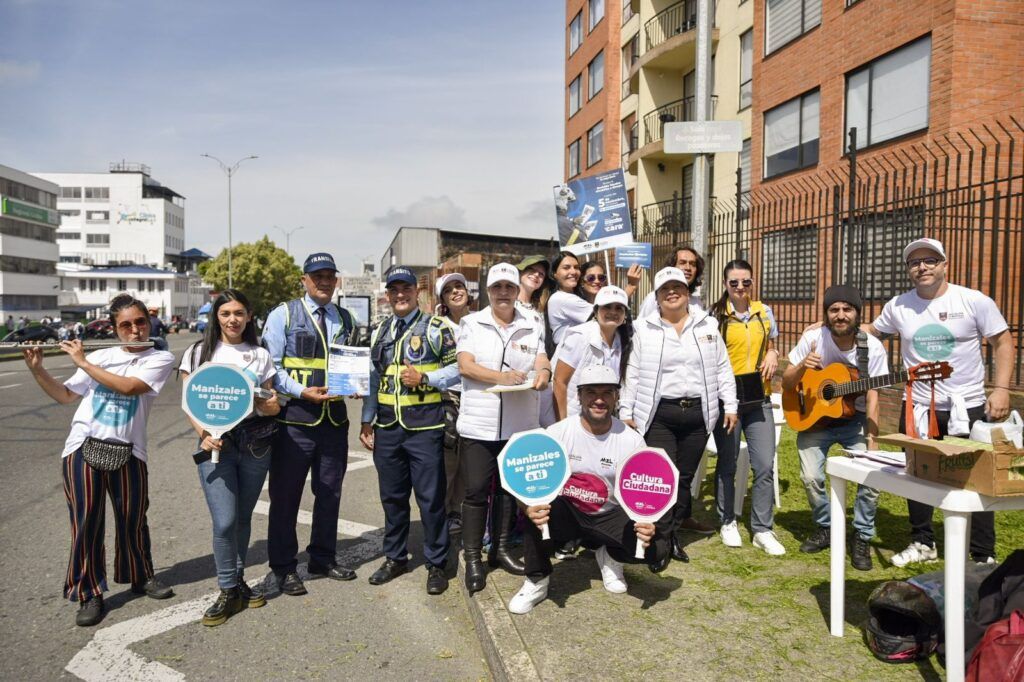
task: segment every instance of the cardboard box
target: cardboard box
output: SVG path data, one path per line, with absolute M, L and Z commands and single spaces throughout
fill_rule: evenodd
M 895 434 L 877 437 L 878 442 L 904 447 L 907 459 L 906 472 L 919 478 L 973 491 L 990 496 L 1015 496 L 1024 495 L 1024 449 L 1019 449 L 1009 442 L 1002 439 L 1002 432 L 996 429 L 993 433 L 994 444 L 961 445 L 937 440 L 916 439 L 902 434 Z

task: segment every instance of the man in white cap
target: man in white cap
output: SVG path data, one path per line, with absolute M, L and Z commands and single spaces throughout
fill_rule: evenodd
M 907 369 L 922 362 L 948 361 L 954 371 L 949 378 L 935 383 L 934 405 L 930 382 L 920 382 L 913 385 L 914 430 L 922 437 L 941 437 L 949 433 L 968 435 L 972 423 L 979 420 L 1002 421 L 1009 413 L 1009 384 L 1013 360 L 1014 340 L 1006 322 L 993 300 L 979 291 L 947 282 L 947 258 L 942 242 L 923 237 L 908 244 L 902 254 L 914 289 L 890 299 L 867 330 L 877 336 L 899 334 L 902 359 Z M 933 507 L 908 500 L 912 537 L 909 547 L 892 557 L 893 564 L 899 566 L 937 559 L 932 522 Z M 993 512 L 973 514 L 970 550 L 972 558 L 979 563 L 995 562 L 995 534 Z M 985 368 L 981 345 L 983 337 L 994 350 L 995 366 L 992 393 L 985 399 Z M 900 431 L 911 432 L 905 409 L 901 411 Z M 935 417 L 939 433 L 929 433 L 930 413 Z
M 572 474 L 560 495 L 551 504 L 530 506 L 525 510 L 532 523 L 526 526 L 524 533 L 526 579 L 521 589 L 508 603 L 511 613 L 525 614 L 547 597 L 551 571 L 550 550 L 571 539 L 581 538 L 584 546 L 594 549 L 605 589 L 613 593 L 627 592 L 622 563 L 646 563 L 653 572 L 664 571 L 670 560 L 668 520 L 654 524 L 633 522 L 620 507 L 614 496 L 615 473 L 620 460 L 645 447 L 643 437 L 613 416 L 619 396 L 619 375 L 606 365 L 591 365 L 581 369 L 577 386 L 581 412 L 548 427 L 547 431 L 567 447 Z M 634 559 L 637 542 L 647 548 L 644 560 Z M 543 542 L 540 527 L 547 523 L 552 540 Z

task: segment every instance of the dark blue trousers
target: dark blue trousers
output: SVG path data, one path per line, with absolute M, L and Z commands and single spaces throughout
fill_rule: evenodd
M 449 547 L 449 538 L 445 503 L 446 491 L 442 429 L 408 431 L 395 424 L 388 428 L 375 428 L 373 460 L 377 470 L 381 501 L 385 516 L 384 553 L 387 558 L 403 562 L 408 556 L 407 544 L 410 524 L 410 494 L 415 493 L 424 531 L 424 557 L 429 565 L 443 567 L 446 563 Z
M 269 567 L 278 575 L 296 571 L 298 544 L 296 529 L 297 516 L 307 477 L 311 472 L 311 486 L 314 497 L 310 542 L 307 549 L 310 559 L 322 565 L 332 565 L 336 560 L 337 534 L 341 492 L 348 456 L 348 433 L 347 424 L 341 427 L 333 426 L 326 419 L 317 426 L 280 425 L 272 456 L 269 477 L 269 491 L 270 503 L 268 537 Z

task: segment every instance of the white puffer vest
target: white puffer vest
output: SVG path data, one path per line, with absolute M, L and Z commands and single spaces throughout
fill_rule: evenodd
M 650 427 L 654 414 L 663 394 L 661 365 L 665 339 L 665 331 L 661 324 L 659 313 L 656 312 L 634 323 L 633 349 L 630 356 L 620 403 L 620 419 L 633 419 L 640 434 L 645 434 Z M 719 400 L 723 401 L 726 413 L 736 413 L 737 406 L 735 382 L 726 347 L 718 331 L 716 320 L 706 313 L 701 313 L 684 334 L 684 343 L 693 344 L 701 359 L 704 380 L 702 384 L 691 388 L 700 395 L 706 431 L 711 433 L 719 417 Z

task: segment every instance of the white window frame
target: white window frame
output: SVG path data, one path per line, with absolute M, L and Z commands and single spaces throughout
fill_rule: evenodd
M 765 112 L 763 116 L 763 147 L 762 151 L 763 161 L 763 179 L 769 179 L 816 165 L 820 159 L 820 89 L 816 88 L 780 104 Z M 768 138 L 769 116 L 783 108 L 792 105 L 794 102 L 797 107 L 797 128 L 796 137 L 797 163 L 796 167 L 769 174 L 768 169 Z M 816 124 L 818 131 L 817 137 L 804 140 L 804 130 L 809 121 L 805 121 L 805 100 L 816 95 L 818 99 L 818 120 Z M 813 139 L 817 139 L 819 143 L 817 157 L 813 161 L 805 160 L 803 145 Z
M 748 108 L 752 105 L 753 85 L 752 79 L 753 57 L 753 29 L 747 31 L 740 35 L 740 56 L 739 63 L 740 67 L 739 82 L 740 80 L 738 101 L 739 103 L 738 110 L 742 111 Z M 745 86 L 748 93 L 746 103 L 744 103 L 744 92 Z M 744 60 L 745 48 L 746 47 L 746 64 Z M 744 41 L 746 41 L 746 46 L 744 46 Z
M 588 0 L 588 33 L 592 32 L 604 17 L 606 9 L 605 4 L 605 0 Z M 599 11 L 595 12 L 595 7 L 597 7 Z
M 775 45 L 773 49 L 769 47 L 771 39 L 771 8 L 772 0 L 765 0 L 765 39 L 764 47 L 766 56 L 776 52 L 797 39 L 821 23 L 822 7 L 822 0 L 788 0 L 792 2 L 800 2 L 800 23 L 798 32 L 783 42 Z M 781 3 L 787 0 L 776 0 Z

